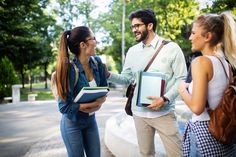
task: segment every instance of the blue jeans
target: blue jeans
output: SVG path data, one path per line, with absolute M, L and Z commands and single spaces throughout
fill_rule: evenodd
M 192 131 L 191 130 L 190 137 L 190 155 L 189 153 L 190 157 L 200 157 L 201 156 L 199 151 L 197 147 L 197 144 L 196 137 Z
M 81 119 L 77 122 L 73 122 L 63 115 L 61 121 L 60 130 L 61 128 L 61 134 L 66 147 L 67 151 L 69 157 L 84 157 L 84 152 L 86 153 L 86 157 L 100 157 L 100 142 L 97 124 L 96 120 L 94 115 L 87 117 L 81 117 Z

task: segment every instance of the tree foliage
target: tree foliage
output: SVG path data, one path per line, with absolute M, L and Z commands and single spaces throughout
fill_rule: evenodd
M 199 4 L 193 1 L 183 0 L 151 0 L 147 1 L 139 0 L 131 0 L 127 2 L 126 6 L 125 37 L 125 43 L 126 47 L 125 48 L 126 52 L 131 45 L 135 44 L 134 38 L 133 34 L 129 28 L 130 24 L 131 24 L 127 17 L 133 11 L 139 9 L 143 9 L 147 8 L 151 9 L 156 13 L 157 23 L 157 27 L 156 31 L 158 35 L 159 35 L 177 42 L 186 53 L 190 51 L 190 45 L 188 39 L 188 26 L 192 23 L 193 19 L 196 15 L 199 8 Z M 106 48 L 106 54 L 111 55 L 115 59 L 116 63 L 121 63 L 121 32 L 122 10 L 123 2 L 118 0 L 113 0 L 111 4 L 111 11 L 100 16 L 101 26 L 109 33 L 109 37 L 107 43 L 112 41 L 111 46 Z M 121 71 L 121 64 L 118 64 L 117 68 Z
M 1 73 L 0 82 L 0 100 L 7 96 L 11 96 L 12 85 L 18 83 L 19 81 L 19 79 L 17 75 L 16 76 L 16 71 L 14 69 L 13 65 L 10 60 L 6 57 L 4 57 L 0 59 L 0 75 Z
M 53 34 L 50 34 L 50 30 L 55 26 L 55 20 L 50 16 L 46 14 L 44 10 L 48 4 L 48 0 L 6 0 L 2 3 L 0 3 L 0 58 L 7 56 L 11 60 L 14 65 L 15 69 L 21 74 L 22 83 L 24 88 L 25 71 L 40 65 L 48 64 L 48 62 L 42 62 L 44 57 L 46 56 L 50 58 L 51 54 L 51 48 L 50 43 L 53 39 Z
M 101 41 L 104 46 L 102 49 L 98 49 L 98 54 L 105 54 L 111 56 L 116 63 L 116 70 L 121 71 L 122 50 L 121 46 L 122 36 L 122 24 L 123 0 L 111 0 L 109 6 L 110 10 L 105 13 L 98 13 L 94 11 L 98 8 L 92 0 L 60 0 L 54 1 L 56 7 L 49 3 L 49 0 L 0 0 L 0 59 L 6 56 L 13 64 L 16 71 L 20 74 L 23 86 L 26 73 L 32 76 L 31 69 L 43 69 L 46 83 L 48 65 L 55 61 L 60 33 L 64 30 L 68 30 L 79 25 L 84 25 L 89 27 L 96 33 L 104 34 Z M 125 29 L 125 53 L 130 47 L 136 43 L 134 36 L 129 27 L 131 23 L 128 19 L 128 15 L 133 11 L 139 9 L 150 8 L 156 13 L 157 23 L 156 33 L 161 36 L 172 40 L 178 43 L 185 53 L 191 52 L 190 47 L 191 45 L 188 39 L 189 35 L 189 27 L 195 18 L 199 13 L 212 12 L 219 13 L 225 10 L 230 10 L 236 15 L 235 0 L 214 0 L 212 6 L 209 6 L 201 11 L 199 9 L 199 3 L 195 1 L 183 0 L 126 0 Z M 48 13 L 46 5 L 51 5 L 51 9 Z M 56 20 L 54 19 L 59 19 L 59 26 Z
M 59 4 L 54 8 L 55 14 L 59 17 L 60 21 L 61 31 L 69 30 L 75 27 L 83 25 L 83 26 L 87 26 L 92 29 L 95 33 L 100 28 L 96 26 L 97 22 L 96 19 L 93 18 L 92 14 L 93 12 L 97 7 L 93 2 L 92 0 L 83 0 L 77 1 L 63 0 L 59 0 L 55 3 Z M 58 41 L 56 44 L 56 47 L 58 47 Z M 54 53 L 54 58 L 57 54 Z
M 91 14 L 94 9 L 96 9 L 96 6 L 94 5 L 92 0 L 82 0 L 78 1 L 62 0 L 58 0 L 57 2 L 59 5 L 59 9 L 55 10 L 57 14 L 60 18 L 62 22 L 61 24 L 64 30 L 68 30 L 73 28 L 74 27 L 79 25 L 83 25 L 93 28 L 94 23 L 94 19 L 93 19 Z
M 220 13 L 224 11 L 228 11 L 230 10 L 235 16 L 236 14 L 236 1 L 234 0 L 217 0 L 213 1 L 213 2 L 212 6 L 209 6 L 209 5 L 204 9 L 202 9 L 202 12 L 208 13 L 206 12 L 213 13 Z

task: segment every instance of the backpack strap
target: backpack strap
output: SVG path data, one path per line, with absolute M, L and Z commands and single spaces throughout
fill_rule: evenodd
M 94 56 L 91 56 L 92 60 L 95 64 L 98 71 L 98 62 Z
M 56 83 L 56 71 L 54 71 L 51 75 L 51 79 L 50 83 L 51 85 L 51 89 L 52 93 L 55 98 L 55 100 L 57 100 L 58 95 Z
M 77 84 L 79 76 L 79 69 L 76 64 L 72 61 L 70 61 L 73 66 L 75 70 L 75 77 L 74 88 L 76 84 Z M 98 62 L 94 56 L 91 56 L 92 60 L 95 64 L 97 69 L 98 69 Z
M 73 66 L 75 70 L 75 78 L 74 87 L 75 87 L 78 81 L 79 75 L 79 70 L 75 63 L 72 61 L 71 62 L 71 63 Z
M 224 70 L 225 74 L 229 81 L 230 82 L 232 76 L 231 69 L 230 65 L 228 63 L 229 67 L 229 76 L 228 76 L 225 68 L 223 63 L 220 59 L 220 58 L 216 56 L 216 57 L 220 62 Z
M 73 66 L 75 70 L 75 78 L 74 87 L 75 87 L 78 81 L 79 75 L 79 69 L 73 61 L 71 61 L 71 63 Z M 91 56 L 92 60 L 95 64 L 97 69 L 98 69 L 98 62 L 94 56 Z
M 220 62 L 224 70 L 224 72 L 226 76 L 229 81 L 229 83 L 230 83 L 232 79 L 232 75 L 231 68 L 230 64 L 228 64 L 229 68 L 229 77 L 228 75 L 225 68 L 223 63 L 219 57 L 217 56 L 215 56 Z M 207 99 L 206 106 L 208 108 L 209 108 L 209 104 Z

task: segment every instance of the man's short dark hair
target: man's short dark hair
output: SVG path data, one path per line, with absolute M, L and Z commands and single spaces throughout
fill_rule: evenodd
M 154 33 L 156 29 L 156 24 L 157 22 L 155 14 L 151 9 L 142 9 L 132 12 L 131 13 L 129 16 L 129 20 L 132 21 L 133 18 L 137 18 L 141 20 L 145 25 L 148 25 L 149 23 L 153 23 L 153 29 Z

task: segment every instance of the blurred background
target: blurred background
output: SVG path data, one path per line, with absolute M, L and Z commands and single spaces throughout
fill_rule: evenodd
M 98 41 L 97 53 L 107 65 L 109 69 L 114 72 L 120 72 L 123 64 L 126 53 L 129 47 L 135 43 L 133 35 L 130 29 L 131 22 L 127 18 L 131 12 L 140 8 L 149 8 L 155 11 L 158 22 L 156 32 L 159 35 L 172 40 L 178 43 L 182 49 L 186 57 L 187 65 L 189 65 L 192 54 L 190 49 L 191 45 L 188 39 L 192 21 L 198 15 L 202 13 L 219 13 L 226 10 L 231 10 L 234 15 L 236 15 L 236 0 L 141 0 L 0 0 L 0 102 L 4 104 L 4 97 L 10 97 L 12 94 L 12 84 L 21 84 L 20 95 L 20 100 L 23 101 L 27 99 L 27 95 L 31 93 L 37 94 L 36 100 L 44 100 L 53 99 L 50 89 L 50 80 L 51 74 L 55 69 L 59 39 L 61 32 L 80 25 L 85 25 L 90 27 L 93 31 Z

